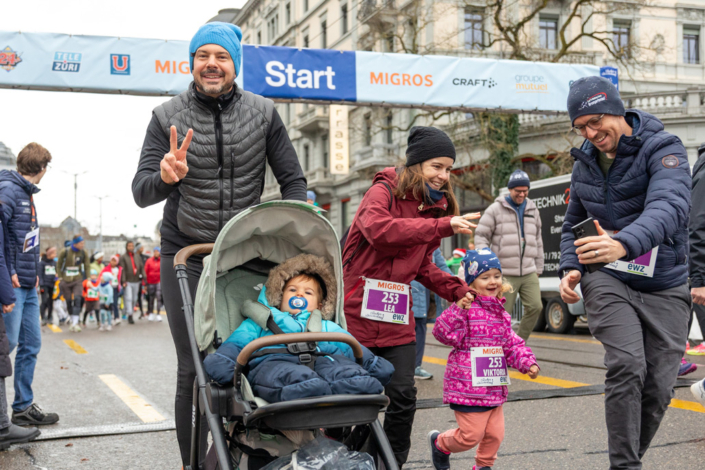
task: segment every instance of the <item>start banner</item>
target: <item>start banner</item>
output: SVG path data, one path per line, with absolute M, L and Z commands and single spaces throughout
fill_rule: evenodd
M 307 100 L 428 107 L 477 109 L 501 109 L 514 111 L 565 112 L 569 85 L 580 77 L 601 74 L 597 66 L 485 59 L 353 51 L 326 50 L 244 45 L 241 74 L 235 81 L 245 89 L 273 99 Z M 185 90 L 192 80 L 187 41 L 146 39 L 0 31 L 0 88 L 9 88 L 146 95 L 175 95 Z

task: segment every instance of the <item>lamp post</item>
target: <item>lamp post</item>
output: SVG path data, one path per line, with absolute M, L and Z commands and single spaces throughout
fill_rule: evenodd
M 98 251 L 103 251 L 102 244 L 102 200 L 111 197 L 108 195 L 104 195 L 106 196 L 95 196 L 99 201 L 99 220 L 100 220 L 98 247 Z
M 77 177 L 84 174 L 88 173 L 90 171 L 86 171 L 78 173 L 73 173 L 62 170 L 57 170 L 59 171 L 66 174 L 71 175 L 74 177 L 74 219 L 77 220 Z

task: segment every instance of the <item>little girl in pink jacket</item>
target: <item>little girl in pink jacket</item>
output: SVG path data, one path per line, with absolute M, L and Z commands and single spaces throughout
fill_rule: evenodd
M 510 315 L 505 311 L 503 293 L 510 290 L 511 286 L 503 281 L 500 262 L 496 255 L 488 249 L 467 251 L 463 261 L 466 271 L 465 275 L 466 281 L 478 294 L 472 304 L 468 306 L 463 299 L 445 310 L 435 323 L 433 334 L 438 341 L 453 348 L 448 358 L 444 380 L 443 400 L 454 410 L 459 427 L 445 432 L 431 431 L 428 436 L 433 466 L 437 470 L 450 470 L 450 454 L 469 450 L 479 444 L 475 458 L 476 464 L 472 470 L 490 470 L 497 457 L 497 453 L 504 436 L 504 420 L 502 406 L 507 397 L 508 365 L 533 378 L 538 377 L 539 369 L 532 351 L 512 329 Z

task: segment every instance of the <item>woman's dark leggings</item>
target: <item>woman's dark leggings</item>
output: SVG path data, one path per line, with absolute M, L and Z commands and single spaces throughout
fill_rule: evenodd
M 191 427 L 191 414 L 193 399 L 193 389 L 196 376 L 194 362 L 191 352 L 184 314 L 181 309 L 183 305 L 182 298 L 173 264 L 174 256 L 164 255 L 163 253 L 160 271 L 162 292 L 169 326 L 176 350 L 177 356 L 177 386 L 175 400 L 175 417 L 176 433 L 184 466 L 189 464 Z M 202 256 L 189 259 L 187 268 L 189 285 L 192 299 L 195 301 L 196 290 L 202 270 Z M 201 450 L 205 451 L 205 438 L 208 432 L 202 432 L 203 440 L 201 446 Z M 206 419 L 202 419 L 203 429 L 207 430 Z
M 410 439 L 416 408 L 416 395 L 417 391 L 414 380 L 414 374 L 416 358 L 416 344 L 413 342 L 408 344 L 389 347 L 368 347 L 372 353 L 388 360 L 395 367 L 395 371 L 390 382 L 385 388 L 385 394 L 390 398 L 390 403 L 386 410 L 384 422 L 384 430 L 388 438 L 400 469 L 407 460 L 411 443 Z
M 113 302 L 111 307 L 113 313 L 113 317 L 116 321 L 120 316 L 120 292 L 118 287 L 114 287 L 113 290 Z
M 52 296 L 53 290 L 53 286 L 42 286 L 41 289 L 41 305 L 40 309 L 41 315 L 41 319 L 51 323 L 53 311 L 53 301 Z

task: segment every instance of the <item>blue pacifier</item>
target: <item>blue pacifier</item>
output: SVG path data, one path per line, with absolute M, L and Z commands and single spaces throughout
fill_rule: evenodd
M 290 298 L 289 303 L 290 308 L 295 309 L 305 310 L 308 305 L 308 303 L 306 299 L 302 297 L 294 297 Z

